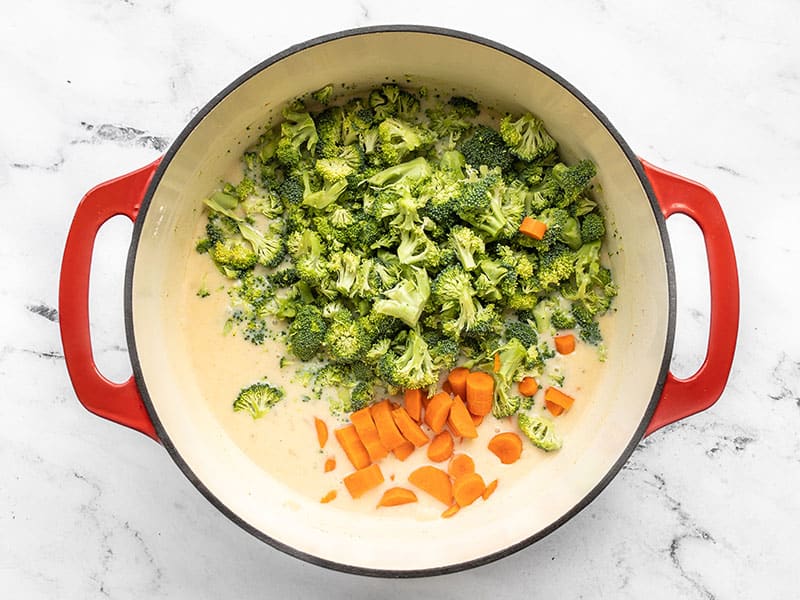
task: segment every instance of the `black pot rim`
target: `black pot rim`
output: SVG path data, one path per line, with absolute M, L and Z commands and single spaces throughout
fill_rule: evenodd
M 465 32 L 438 27 L 400 24 L 372 26 L 345 30 L 321 36 L 292 46 L 261 62 L 237 78 L 209 101 L 189 122 L 167 150 L 152 178 L 142 202 L 134 227 L 126 265 L 124 297 L 124 311 L 126 334 L 134 378 L 160 441 L 188 480 L 218 509 L 233 522 L 260 540 L 290 555 L 315 565 L 346 573 L 384 578 L 412 578 L 449 574 L 482 566 L 513 554 L 550 534 L 590 504 L 620 471 L 642 438 L 659 401 L 667 376 L 673 347 L 676 315 L 676 298 L 673 260 L 665 221 L 652 188 L 637 157 L 605 115 L 575 87 L 558 74 L 526 55 L 494 41 Z M 148 391 L 138 354 L 132 317 L 133 279 L 134 264 L 141 237 L 144 218 L 165 170 L 190 134 L 203 118 L 236 88 L 261 71 L 282 59 L 309 48 L 343 38 L 387 32 L 418 33 L 456 38 L 492 48 L 525 63 L 549 76 L 577 99 L 600 121 L 622 150 L 639 178 L 655 216 L 665 258 L 668 283 L 668 328 L 658 378 L 642 421 L 619 458 L 594 488 L 560 518 L 542 530 L 515 544 L 478 558 L 449 565 L 411 570 L 372 569 L 327 560 L 286 545 L 250 525 L 224 504 L 195 474 L 172 442 L 168 432 L 159 419 Z

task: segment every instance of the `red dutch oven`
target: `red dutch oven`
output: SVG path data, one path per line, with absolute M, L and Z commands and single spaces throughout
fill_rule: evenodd
M 64 356 L 78 398 L 89 411 L 142 432 L 163 445 L 192 483 L 229 518 L 262 540 L 286 552 L 319 565 L 350 572 L 395 577 L 427 575 L 458 571 L 495 560 L 541 539 L 586 506 L 620 470 L 640 440 L 661 427 L 710 407 L 720 396 L 727 381 L 737 338 L 739 303 L 737 269 L 730 235 L 718 201 L 707 188 L 649 164 L 636 156 L 603 114 L 584 96 L 560 76 L 530 58 L 491 41 L 446 29 L 394 25 L 345 31 L 299 44 L 253 67 L 211 100 L 190 122 L 159 161 L 93 188 L 80 202 L 69 231 L 62 264 L 59 307 Z M 507 112 L 533 111 L 544 120 L 568 162 L 587 156 L 597 164 L 602 208 L 618 234 L 607 239 L 611 266 L 620 288 L 607 345 L 609 358 L 591 399 L 564 433 L 565 447 L 516 480 L 509 489 L 464 518 L 410 521 L 406 518 L 374 518 L 329 507 L 296 494 L 244 455 L 230 440 L 204 402 L 181 315 L 181 289 L 201 213 L 199 203 L 236 164 L 239 152 L 258 135 L 254 126 L 273 118 L 287 101 L 331 82 L 343 82 L 364 91 L 389 79 L 405 80 L 410 75 L 415 85 L 457 91 Z M 135 223 L 126 271 L 125 322 L 133 376 L 120 385 L 100 375 L 93 360 L 88 317 L 88 287 L 94 239 L 100 226 L 115 215 L 125 215 Z M 669 372 L 675 325 L 675 282 L 665 219 L 678 212 L 692 218 L 703 232 L 709 269 L 711 306 L 709 341 L 705 360 L 694 376 L 680 380 Z

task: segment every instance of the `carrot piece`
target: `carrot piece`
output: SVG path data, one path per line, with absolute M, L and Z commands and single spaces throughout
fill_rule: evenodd
M 373 420 L 369 407 L 366 407 L 352 413 L 350 419 L 367 451 L 372 462 L 378 461 L 388 455 L 388 451 L 383 445 L 380 440 L 377 428 Z
M 411 442 L 405 441 L 404 443 L 391 451 L 398 460 L 403 461 L 414 451 L 415 447 Z
M 466 397 L 466 383 L 470 370 L 465 367 L 456 367 L 449 372 L 447 379 L 447 383 L 449 383 L 453 394 L 459 396 L 464 400 Z
M 449 518 L 455 515 L 460 510 L 460 506 L 456 503 L 454 503 L 446 509 L 441 514 L 441 518 Z
M 454 435 L 458 437 L 469 438 L 478 438 L 477 430 L 468 409 L 459 396 L 455 396 L 453 399 L 447 421 L 448 426 Z
M 320 503 L 328 503 L 335 499 L 337 496 L 337 491 L 335 490 L 331 490 L 323 496 L 320 500 Z
M 545 403 L 550 402 L 561 407 L 564 411 L 568 411 L 574 403 L 574 398 L 554 387 L 548 387 L 545 392 Z
M 575 336 L 571 334 L 564 334 L 562 335 L 555 336 L 554 341 L 555 346 L 558 353 L 564 355 L 572 353 L 575 349 L 576 343 Z
M 456 479 L 453 483 L 453 492 L 454 498 L 457 504 L 462 507 L 467 506 L 471 504 L 484 493 L 486 486 L 482 477 L 476 473 L 467 473 Z
M 520 233 L 534 239 L 538 240 L 542 240 L 548 228 L 547 224 L 529 216 L 526 216 L 522 221 L 519 227 Z
M 457 478 L 465 474 L 475 472 L 475 465 L 473 460 L 468 454 L 455 454 L 448 465 L 448 473 L 452 478 Z
M 493 494 L 496 489 L 498 485 L 498 481 L 499 480 L 495 479 L 487 485 L 482 495 L 483 501 L 487 500 Z
M 412 490 L 401 487 L 394 487 L 386 490 L 377 505 L 379 507 L 388 507 L 411 503 L 419 501 L 416 495 Z
M 411 472 L 408 478 L 409 482 L 429 494 L 443 503 L 449 506 L 453 500 L 451 479 L 448 474 L 444 471 L 436 467 L 428 465 L 424 465 Z
M 480 416 L 484 416 L 490 413 L 492 407 L 494 392 L 494 379 L 490 374 L 479 371 L 469 373 L 466 382 L 466 402 L 470 413 Z
M 518 389 L 521 395 L 528 397 L 535 395 L 539 388 L 538 383 L 534 378 L 530 377 L 525 377 L 518 383 Z
M 450 432 L 445 429 L 435 436 L 428 447 L 427 452 L 428 458 L 433 462 L 442 462 L 450 458 L 452 455 L 454 447 L 454 441 Z
M 356 471 L 344 477 L 343 482 L 353 498 L 359 498 L 367 492 L 384 482 L 384 478 L 379 466 L 374 463 L 367 467 Z
M 320 448 L 324 448 L 327 442 L 328 438 L 328 429 L 326 423 L 320 419 L 314 416 L 314 423 L 319 444 Z
M 479 415 L 475 415 L 471 413 L 470 413 L 473 423 L 476 428 L 480 426 L 484 419 L 484 416 Z
M 519 459 L 522 451 L 522 441 L 519 435 L 513 432 L 505 432 L 496 435 L 491 439 L 488 445 L 488 449 L 496 455 L 500 459 L 503 464 L 510 464 Z
M 392 410 L 388 398 L 372 405 L 370 409 L 370 413 L 376 426 L 381 444 L 388 450 L 393 450 L 407 441 L 395 424 L 392 414 Z
M 411 418 L 418 423 L 421 422 L 422 416 L 422 409 L 423 397 L 426 397 L 426 392 L 422 389 L 410 389 L 404 391 L 404 401 L 405 409 Z
M 416 447 L 421 447 L 428 443 L 429 439 L 420 426 L 413 419 L 403 406 L 392 411 L 392 416 L 396 425 L 404 437 Z
M 369 465 L 371 461 L 370 457 L 357 432 L 356 428 L 352 424 L 335 430 L 334 433 L 337 440 L 354 468 L 358 469 L 363 468 Z
M 498 373 L 500 371 L 501 367 L 501 361 L 499 353 L 495 353 L 493 359 L 493 371 L 494 373 Z
M 447 420 L 452 402 L 452 397 L 448 394 L 444 392 L 440 392 L 431 397 L 430 401 L 424 415 L 424 421 L 436 434 L 440 433 L 443 429 Z
M 333 471 L 336 467 L 336 462 L 335 458 L 331 457 L 327 458 L 324 464 L 324 472 L 328 472 Z
M 550 400 L 545 400 L 545 406 L 550 413 L 554 416 L 559 416 L 564 412 L 564 408 L 555 403 Z

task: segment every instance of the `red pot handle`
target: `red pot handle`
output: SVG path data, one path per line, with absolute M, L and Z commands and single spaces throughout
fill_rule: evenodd
M 645 433 L 649 435 L 661 427 L 709 408 L 719 399 L 727 382 L 733 359 L 737 337 L 739 316 L 739 291 L 736 261 L 729 229 L 718 201 L 711 191 L 700 184 L 663 170 L 641 160 L 643 166 L 665 218 L 677 213 L 683 214 L 694 220 L 703 233 L 709 269 L 711 310 L 708 346 L 704 362 L 695 374 L 686 379 L 680 379 L 668 373 L 659 403 Z
M 139 431 L 158 441 L 156 431 L 144 405 L 133 377 L 121 384 L 110 381 L 99 372 L 93 358 L 89 322 L 89 278 L 93 249 L 98 230 L 106 221 L 117 215 L 124 215 L 134 221 L 147 187 L 160 159 L 133 172 L 101 184 L 90 190 L 79 203 L 68 234 L 63 257 L 59 287 L 59 307 L 61 336 L 66 365 L 78 399 L 90 412 Z

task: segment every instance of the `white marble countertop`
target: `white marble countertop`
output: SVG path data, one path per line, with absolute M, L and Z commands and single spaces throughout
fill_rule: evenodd
M 353 598 L 458 597 L 467 592 L 478 598 L 797 598 L 800 527 L 800 320 L 797 310 L 800 204 L 796 175 L 800 161 L 800 6 L 793 0 L 647 3 L 630 0 L 462 3 L 352 1 L 291 3 L 280 9 L 262 1 L 214 3 L 183 0 L 40 0 L 4 4 L 0 11 L 0 189 L 3 199 L 0 257 L 0 589 L 7 598 Z M 531 56 L 563 75 L 600 107 L 637 153 L 658 165 L 704 183 L 718 195 L 732 232 L 740 269 L 742 312 L 738 348 L 728 387 L 719 402 L 707 412 L 661 430 L 642 443 L 610 486 L 587 508 L 547 538 L 503 560 L 468 572 L 422 580 L 386 581 L 328 571 L 280 553 L 241 530 L 210 505 L 182 475 L 165 451 L 146 437 L 89 414 L 78 404 L 66 372 L 58 331 L 57 286 L 63 244 L 77 202 L 92 185 L 139 167 L 159 156 L 195 112 L 241 72 L 291 44 L 335 30 L 386 23 L 416 23 L 450 27 L 494 39 Z M 112 379 L 125 380 L 130 372 L 122 316 L 122 280 L 131 224 L 118 217 L 101 231 L 92 280 L 93 337 L 99 365 Z M 669 220 L 677 268 L 679 317 L 673 371 L 686 376 L 702 361 L 708 317 L 707 273 L 700 235 L 685 219 Z

